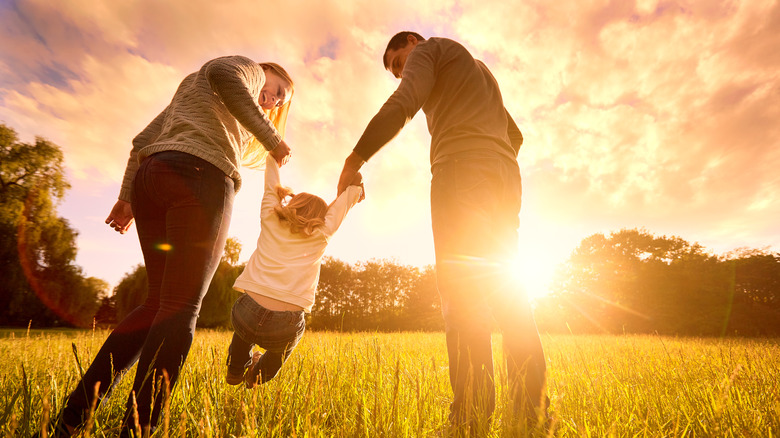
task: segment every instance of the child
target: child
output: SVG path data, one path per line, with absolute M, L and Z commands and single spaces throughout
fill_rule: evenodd
M 247 388 L 253 388 L 258 382 L 263 383 L 275 377 L 282 365 L 297 345 L 305 330 L 304 313 L 309 313 L 314 303 L 322 259 L 329 240 L 341 224 L 349 209 L 364 198 L 362 180 L 359 174 L 348 188 L 329 206 L 319 197 L 306 193 L 293 194 L 291 190 L 280 185 L 279 167 L 270 154 L 266 161 L 264 194 L 261 205 L 261 229 L 256 248 L 243 272 L 236 280 L 233 288 L 244 293 L 235 301 L 231 315 L 234 333 L 228 354 L 226 382 L 231 385 L 245 384 Z M 252 354 L 254 344 L 266 350 L 263 354 L 259 352 Z

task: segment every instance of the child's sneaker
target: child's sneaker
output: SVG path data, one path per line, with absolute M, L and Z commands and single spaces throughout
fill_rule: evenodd
M 250 366 L 248 368 L 244 376 L 246 388 L 251 389 L 258 383 L 259 373 L 260 375 L 259 363 L 262 353 L 256 350 L 253 355 Z
M 232 385 L 238 385 L 244 382 L 244 374 L 234 374 L 229 370 L 228 369 L 225 380 L 227 384 Z

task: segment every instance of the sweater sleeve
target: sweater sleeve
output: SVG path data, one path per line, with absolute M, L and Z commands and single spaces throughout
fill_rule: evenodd
M 397 135 L 400 131 L 414 116 L 420 110 L 430 94 L 435 82 L 435 56 L 431 50 L 426 50 L 423 46 L 418 46 L 408 55 L 399 86 L 368 124 L 363 134 L 354 148 L 354 152 L 366 161 Z
M 261 89 L 265 82 L 265 76 L 261 68 L 255 62 L 241 56 L 233 56 L 214 59 L 207 64 L 205 74 L 212 89 L 220 98 L 233 117 L 246 129 L 259 140 L 268 151 L 272 150 L 281 142 L 282 138 L 262 109 L 255 100 L 250 92 L 251 86 Z
M 280 176 L 279 167 L 275 159 L 269 154 L 266 158 L 264 182 L 264 192 L 261 204 L 261 217 L 265 217 L 272 213 L 275 207 L 279 205 L 281 200 L 279 199 L 276 188 L 280 183 Z
M 131 202 L 131 188 L 137 171 L 139 167 L 138 158 L 138 151 L 144 147 L 154 142 L 159 136 L 162 130 L 163 121 L 170 107 L 166 107 L 146 128 L 133 139 L 131 151 L 127 163 L 118 199 L 128 202 Z
M 520 130 L 515 122 L 507 110 L 505 109 L 508 125 L 507 131 L 510 141 L 512 147 L 516 154 L 518 154 L 524 140 L 523 136 Z
M 329 238 L 338 230 L 350 209 L 356 204 L 362 193 L 362 187 L 352 185 L 347 188 L 329 207 L 325 217 L 325 223 L 322 229 L 324 235 Z

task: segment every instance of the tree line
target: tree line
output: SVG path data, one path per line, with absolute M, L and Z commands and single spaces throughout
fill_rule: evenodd
M 311 313 L 307 315 L 307 328 L 313 330 L 352 331 L 370 331 L 443 330 L 439 299 L 435 283 L 435 274 L 432 267 L 421 268 L 403 265 L 391 260 L 378 260 L 349 264 L 334 258 L 326 257 L 322 264 L 316 302 Z M 231 238 L 203 302 L 197 323 L 199 327 L 212 328 L 230 328 L 230 312 L 234 301 L 241 294 L 231 287 L 246 265 L 236 265 L 240 247 L 239 243 Z M 144 300 L 146 292 L 146 272 L 143 265 L 139 265 L 122 278 L 111 297 L 106 297 L 96 317 L 96 323 L 103 325 L 110 325 L 124 317 Z
M 606 235 L 599 233 L 584 239 L 556 274 L 551 294 L 538 302 L 537 313 L 540 325 L 549 331 L 585 333 L 656 333 L 674 335 L 719 336 L 726 335 L 771 336 L 780 334 L 780 254 L 765 250 L 744 248 L 721 256 L 709 254 L 701 245 L 689 243 L 679 237 L 655 236 L 645 230 L 626 229 Z
M 551 293 L 535 302 L 537 322 L 541 331 L 569 333 L 649 333 L 716 336 L 730 335 L 771 336 L 780 334 L 780 253 L 757 249 L 742 249 L 718 257 L 678 237 L 656 236 L 642 229 L 629 229 L 607 234 L 595 234 L 584 239 L 559 268 L 550 287 Z M 63 154 L 58 146 L 38 137 L 33 144 L 19 142 L 15 131 L 0 123 L 0 311 L 0 326 L 61 326 L 88 327 L 94 324 L 110 326 L 142 302 L 146 292 L 146 271 L 142 265 L 134 267 L 111 292 L 105 281 L 84 275 L 83 269 L 75 264 L 77 233 L 55 209 L 69 187 L 63 171 Z M 374 331 L 444 330 L 434 266 L 418 267 L 404 265 L 392 260 L 373 260 L 351 264 L 328 257 L 322 265 L 316 303 L 307 321 L 310 330 Z M 231 286 L 244 267 L 237 261 L 242 246 L 234 239 L 228 239 L 223 257 L 202 305 L 198 325 L 202 327 L 229 327 L 230 308 L 238 294 Z

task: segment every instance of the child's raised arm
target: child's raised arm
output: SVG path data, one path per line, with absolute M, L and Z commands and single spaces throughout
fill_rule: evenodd
M 276 187 L 280 184 L 280 173 L 278 164 L 274 157 L 270 153 L 266 158 L 264 181 L 264 191 L 261 206 L 261 217 L 264 217 L 272 212 L 274 207 L 281 201 L 278 198 Z
M 351 181 L 349 185 L 352 186 L 357 186 L 361 188 L 361 194 L 357 202 L 360 202 L 365 199 L 365 189 L 364 187 L 362 174 L 358 171 L 352 181 Z
M 350 183 L 346 188 L 329 206 L 325 218 L 325 222 L 322 229 L 324 233 L 328 238 L 333 235 L 340 226 L 349 210 L 356 204 L 364 199 L 364 192 L 362 179 L 362 175 L 358 172 Z

